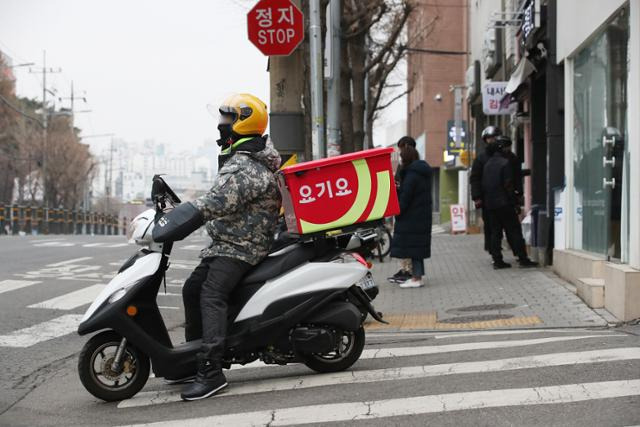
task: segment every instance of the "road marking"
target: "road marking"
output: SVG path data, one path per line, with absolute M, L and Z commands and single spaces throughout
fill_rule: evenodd
M 113 244 L 105 246 L 107 248 L 115 248 L 129 246 L 129 243 L 116 243 L 118 244 Z
M 327 374 L 314 374 L 285 378 L 280 378 L 257 381 L 248 381 L 235 384 L 221 396 L 229 396 L 303 389 L 316 387 L 404 380 L 461 374 L 499 372 L 526 369 L 552 367 L 581 364 L 599 363 L 640 359 L 640 347 L 634 347 L 577 352 L 557 353 L 495 360 L 393 368 L 357 371 L 349 371 Z M 134 397 L 118 404 L 118 408 L 128 408 L 173 402 L 181 400 L 178 392 L 162 390 L 160 391 L 139 393 Z
M 94 257 L 83 257 L 79 258 L 71 259 L 64 261 L 60 262 L 46 265 L 49 267 L 56 267 L 68 264 L 72 264 L 78 262 L 92 259 Z
M 68 247 L 75 246 L 75 243 L 66 242 L 62 241 L 49 241 L 51 242 L 37 243 L 33 244 L 34 247 Z
M 367 338 L 376 338 L 374 339 L 385 338 L 412 337 L 427 337 L 435 339 L 444 339 L 465 337 L 501 335 L 524 334 L 549 333 L 574 333 L 579 332 L 592 333 L 600 331 L 572 329 L 540 329 L 534 328 L 532 329 L 499 330 L 485 331 L 457 332 L 446 333 L 432 332 L 394 332 L 372 331 L 367 333 Z M 610 332 L 602 330 L 603 335 Z
M 176 310 L 180 309 L 180 307 L 166 306 L 158 306 L 159 309 L 169 309 Z
M 27 306 L 29 308 L 57 309 L 58 310 L 70 310 L 93 302 L 106 285 L 100 284 L 91 286 L 75 291 L 63 295 L 38 303 Z
M 83 315 L 69 314 L 29 327 L 19 330 L 14 331 L 6 335 L 0 335 L 0 347 L 29 347 L 38 343 L 63 336 L 76 331 L 78 326 L 82 319 Z
M 188 427 L 205 426 L 209 427 L 218 426 L 224 427 L 254 425 L 266 425 L 270 426 L 336 422 L 358 420 L 369 420 L 381 418 L 449 412 L 484 408 L 569 403 L 640 395 L 640 380 L 624 380 L 527 388 L 490 390 L 409 397 L 363 402 L 352 402 L 294 407 L 185 419 L 134 425 L 138 426 L 177 426 Z
M 29 286 L 36 284 L 41 283 L 41 281 L 36 281 L 14 280 L 9 279 L 7 280 L 0 281 L 0 294 Z
M 103 242 L 99 242 L 97 243 L 91 243 L 81 245 L 84 247 L 96 247 L 101 246 L 107 244 Z
M 627 336 L 623 334 L 605 335 L 568 336 L 523 340 L 476 342 L 430 346 L 401 347 L 391 348 L 365 349 L 359 359 L 371 359 L 406 356 L 412 356 L 452 352 L 516 347 L 523 346 L 537 345 L 558 342 L 569 341 L 593 338 L 605 338 Z

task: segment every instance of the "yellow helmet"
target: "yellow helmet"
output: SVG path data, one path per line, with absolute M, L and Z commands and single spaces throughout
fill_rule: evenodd
M 221 115 L 227 115 L 231 116 L 232 131 L 236 134 L 244 136 L 249 135 L 263 135 L 267 127 L 268 119 L 267 108 L 266 104 L 256 97 L 250 94 L 234 94 L 223 101 L 219 109 Z

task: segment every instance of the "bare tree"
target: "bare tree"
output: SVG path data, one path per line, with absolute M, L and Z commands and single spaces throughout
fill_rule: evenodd
M 377 0 L 365 2 L 353 0 L 344 0 L 342 19 L 343 42 L 342 47 L 342 110 L 343 118 L 341 127 L 344 152 L 363 149 L 365 136 L 369 138 L 368 145 L 372 146 L 372 130 L 374 121 L 378 118 L 378 113 L 406 94 L 407 90 L 388 99 L 384 98 L 390 90 L 389 78 L 407 52 L 407 38 L 405 30 L 406 23 L 415 8 L 412 0 Z M 351 125 L 345 117 L 345 113 L 351 114 Z M 344 109 L 350 106 L 350 112 Z
M 84 190 L 87 181 L 95 167 L 94 161 L 89 151 L 88 146 L 80 143 L 75 129 L 71 129 L 69 117 L 59 116 L 51 120 L 48 127 L 47 156 L 47 187 L 48 197 L 53 206 L 63 206 L 69 208 L 75 208 L 80 204 L 83 198 Z

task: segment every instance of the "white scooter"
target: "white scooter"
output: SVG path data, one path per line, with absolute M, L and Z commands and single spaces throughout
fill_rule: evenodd
M 369 270 L 370 265 L 360 254 L 348 251 L 363 244 L 356 235 L 344 234 L 340 236 L 293 239 L 253 268 L 233 291 L 229 303 L 229 325 L 223 362 L 226 369 L 232 364 L 246 364 L 258 359 L 268 364 L 302 363 L 318 372 L 333 372 L 345 370 L 358 361 L 365 344 L 364 321 L 368 312 L 376 320 L 385 323 L 370 302 L 379 293 Z M 101 331 L 87 342 L 80 353 L 78 367 L 81 382 L 91 394 L 108 402 L 133 397 L 148 381 L 151 366 L 156 377 L 175 379 L 196 374 L 196 354 L 200 349 L 200 339 L 175 346 L 171 342 L 156 301 L 157 294 L 165 276 L 173 243 L 157 243 L 152 240 L 152 229 L 167 207 L 179 204 L 180 200 L 160 177 L 155 176 L 151 198 L 156 206 L 137 216 L 130 225 L 130 237 L 143 248 L 124 263 L 116 275 L 87 310 L 78 329 L 80 335 Z

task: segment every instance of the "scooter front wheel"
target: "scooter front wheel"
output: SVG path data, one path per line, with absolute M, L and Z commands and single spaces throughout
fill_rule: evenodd
M 150 362 L 148 357 L 135 347 L 127 343 L 122 358 L 118 372 L 113 371 L 113 362 L 118 348 L 123 338 L 114 331 L 105 331 L 94 336 L 87 342 L 80 353 L 78 364 L 78 374 L 83 385 L 93 396 L 106 401 L 117 401 L 130 398 L 143 388 L 149 378 L 150 368 Z

